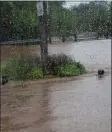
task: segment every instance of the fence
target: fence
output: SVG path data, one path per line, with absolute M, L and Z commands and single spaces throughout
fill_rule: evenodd
M 97 33 L 95 32 L 85 32 L 77 34 L 77 41 L 86 40 L 90 40 L 98 38 L 97 37 Z M 58 37 L 57 36 L 50 38 L 52 39 L 52 43 L 55 43 L 53 44 L 57 43 L 61 43 L 62 41 L 62 37 Z M 70 37 L 66 37 L 65 42 L 69 42 L 72 41 L 70 42 L 74 41 L 74 36 L 68 36 Z
M 80 40 L 90 40 L 88 39 L 92 40 L 90 39 L 96 39 L 97 35 L 97 33 L 95 32 L 86 32 L 82 33 L 78 34 L 78 35 L 77 39 Z
M 1 60 L 4 60 L 9 58 L 12 57 L 28 56 L 29 55 L 36 55 L 40 56 L 41 54 L 41 49 L 40 44 L 41 46 L 41 41 L 37 39 L 33 40 L 20 40 L 14 41 L 0 42 L 1 50 Z

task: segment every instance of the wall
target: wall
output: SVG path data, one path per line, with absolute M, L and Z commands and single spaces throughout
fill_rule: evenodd
M 40 46 L 38 45 L 22 45 L 24 46 L 20 45 L 2 45 L 1 48 L 1 59 L 2 61 L 11 57 L 20 57 L 21 55 L 25 56 L 30 55 L 38 55 L 39 57 L 40 53 Z

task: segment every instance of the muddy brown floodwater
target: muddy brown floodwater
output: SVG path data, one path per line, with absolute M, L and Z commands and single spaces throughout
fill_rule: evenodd
M 1 87 L 1 131 L 4 132 L 111 132 L 111 84 L 110 61 L 111 47 L 110 40 L 100 40 L 98 41 L 93 41 L 73 43 L 65 46 L 65 47 L 57 45 L 53 45 L 49 47 L 49 52 L 52 53 L 56 52 L 56 49 L 59 52 L 70 53 L 78 60 L 85 64 L 87 69 L 95 71 L 90 74 L 74 78 L 68 79 L 69 78 L 48 79 L 29 82 L 15 82 L 11 81 L 7 84 Z M 107 72 L 105 76 L 100 79 L 94 74 L 99 67 L 103 67 Z M 92 61 L 90 56 L 94 59 Z M 96 55 L 96 61 L 94 60 Z
M 103 68 L 107 70 L 109 70 L 111 67 L 111 40 L 109 39 L 107 40 L 100 40 L 88 41 L 73 43 L 68 44 L 54 45 L 49 46 L 49 54 L 65 53 L 72 56 L 76 61 L 79 61 L 85 65 L 87 69 L 91 71 L 95 71 L 99 68 Z

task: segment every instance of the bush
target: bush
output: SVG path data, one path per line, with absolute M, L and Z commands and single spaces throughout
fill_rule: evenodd
M 26 63 L 30 66 L 28 67 L 34 67 L 32 68 L 36 67 L 41 68 L 41 61 L 40 57 L 34 56 L 28 56 L 24 58 L 25 62 Z
M 47 60 L 46 63 L 46 64 L 48 71 L 49 74 L 52 74 L 56 75 L 58 71 L 58 67 L 62 65 L 71 64 L 75 62 L 71 57 L 64 54 L 62 54 L 54 55 L 56 54 L 48 56 L 46 60 Z
M 28 79 L 35 79 L 42 78 L 43 76 L 42 68 L 40 58 L 35 56 L 27 56 L 29 57 L 19 58 L 17 59 L 13 58 L 8 60 L 1 64 L 3 65 L 2 67 L 1 74 L 4 75 L 11 77 L 11 78 L 23 80 Z M 48 75 L 65 76 L 73 76 L 85 73 L 86 71 L 84 66 L 79 62 L 77 62 L 71 58 L 71 57 L 64 54 L 60 54 L 58 55 L 51 55 L 46 58 L 46 62 L 45 62 L 48 74 Z
M 32 69 L 32 71 L 31 72 L 27 74 L 27 79 L 38 79 L 43 77 L 43 73 L 41 69 Z
M 86 69 L 85 68 L 80 62 L 76 62 L 75 64 L 78 69 L 80 70 L 80 74 L 86 73 Z
M 49 75 L 50 74 L 61 76 L 73 76 L 85 73 L 86 71 L 84 66 L 79 62 L 77 62 L 73 59 L 71 58 L 73 57 L 63 54 L 60 54 L 56 55 L 52 55 L 48 56 L 46 63 Z
M 7 60 L 2 63 L 1 70 L 1 75 L 3 76 L 4 75 L 12 77 L 16 77 L 17 75 L 15 74 L 17 74 L 16 70 L 18 63 L 17 59 L 11 58 Z
M 35 57 L 31 56 L 27 56 L 29 57 L 14 59 L 16 58 L 14 58 L 7 60 L 8 61 L 4 64 L 3 62 L 4 66 L 2 68 L 2 75 L 6 75 L 10 77 L 12 77 L 16 79 L 23 79 L 21 80 L 27 79 L 27 74 L 31 72 L 32 70 L 32 69 L 36 68 L 40 68 L 41 67 L 40 58 L 33 56 Z
M 80 69 L 77 68 L 75 64 L 76 63 L 72 64 L 59 66 L 58 71 L 58 76 L 62 76 L 60 77 L 65 76 L 76 76 L 80 74 Z

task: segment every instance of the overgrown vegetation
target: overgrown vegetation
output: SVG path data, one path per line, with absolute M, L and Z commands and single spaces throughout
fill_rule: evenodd
M 29 56 L 25 58 L 19 58 L 17 59 L 13 58 L 8 60 L 4 63 L 1 64 L 3 64 L 1 72 L 2 72 L 2 75 L 5 75 L 15 79 L 25 80 L 26 79 L 38 79 L 43 77 L 43 72 L 42 70 L 40 58 L 32 56 Z M 86 73 L 85 67 L 79 62 L 77 62 L 69 56 L 68 56 L 64 54 L 61 54 L 57 55 L 52 55 L 48 56 L 46 63 L 47 68 L 48 72 L 48 75 L 63 76 L 74 76 Z
M 33 56 L 27 56 L 29 57 L 21 58 L 17 58 L 19 59 L 13 58 L 9 59 L 4 62 L 1 70 L 2 74 L 2 75 L 6 75 L 10 77 L 13 77 L 15 79 L 28 79 L 28 76 L 30 79 L 31 75 L 29 74 L 34 74 L 34 71 L 31 71 L 36 68 L 36 69 L 40 70 L 40 72 L 42 71 L 41 68 L 40 58 Z M 34 77 L 34 75 L 31 76 Z M 36 70 L 35 72 L 37 72 Z

